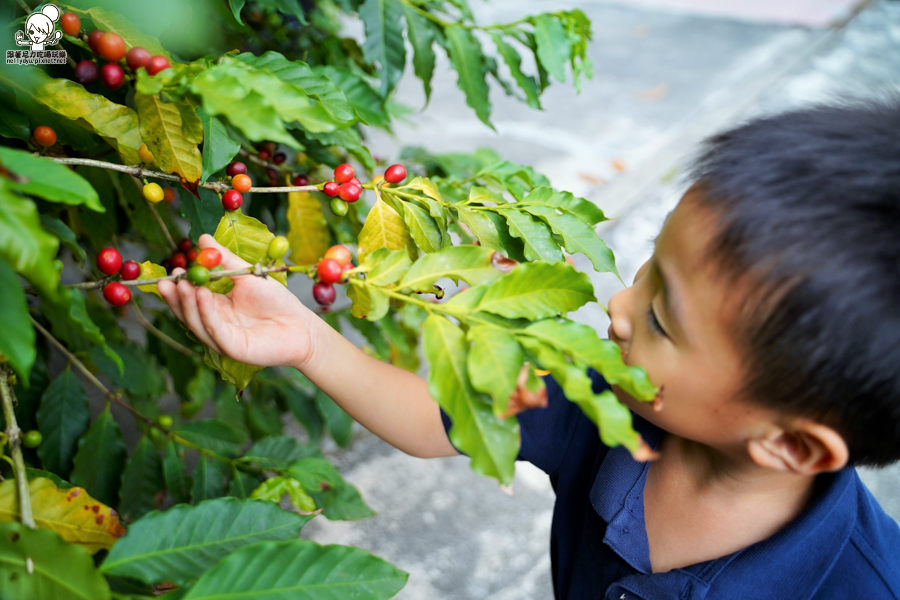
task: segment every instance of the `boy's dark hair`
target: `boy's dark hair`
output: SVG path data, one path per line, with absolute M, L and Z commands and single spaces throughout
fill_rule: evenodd
M 748 365 L 743 397 L 790 414 L 810 416 L 836 429 L 848 444 L 851 465 L 885 465 L 900 459 L 900 102 L 871 102 L 834 106 L 820 106 L 757 120 L 709 139 L 692 170 L 699 192 L 690 196 L 717 216 L 719 225 L 706 257 L 729 282 L 749 291 L 731 328 Z

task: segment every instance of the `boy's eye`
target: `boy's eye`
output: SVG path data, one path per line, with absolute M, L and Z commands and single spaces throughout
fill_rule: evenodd
M 656 333 L 663 336 L 668 337 L 666 333 L 663 329 L 659 321 L 654 312 L 652 304 L 651 304 L 647 312 L 647 318 L 650 328 Z

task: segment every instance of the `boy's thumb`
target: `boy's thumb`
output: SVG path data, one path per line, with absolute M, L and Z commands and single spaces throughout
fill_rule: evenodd
M 230 270 L 244 268 L 253 265 L 236 255 L 230 250 L 221 244 L 210 234 L 202 234 L 198 240 L 198 244 L 201 249 L 214 248 L 218 250 L 222 256 L 222 260 L 220 264 L 225 270 Z

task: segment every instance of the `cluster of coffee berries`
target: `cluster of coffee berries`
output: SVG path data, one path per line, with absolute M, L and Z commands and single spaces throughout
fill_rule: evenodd
M 125 80 L 125 72 L 119 63 L 124 59 L 128 68 L 135 73 L 142 67 L 152 76 L 171 66 L 167 58 L 161 55 L 153 56 L 145 48 L 136 46 L 126 51 L 126 44 L 122 37 L 116 33 L 93 30 L 87 36 L 88 44 L 93 53 L 108 62 L 101 69 L 94 60 L 87 59 L 80 61 L 75 68 L 75 79 L 84 86 L 97 82 L 98 76 L 106 89 L 115 90 L 122 86 Z M 64 32 L 70 36 L 77 37 L 81 31 L 81 22 L 79 17 L 70 11 L 61 16 L 61 25 Z
M 330 205 L 332 212 L 338 216 L 345 216 L 349 209 L 347 204 L 357 201 L 361 195 L 363 187 L 359 179 L 354 176 L 354 170 L 352 166 L 345 163 L 335 168 L 333 181 L 326 182 L 323 187 L 323 192 L 332 198 Z M 404 180 L 407 174 L 404 165 L 396 164 L 389 167 L 382 178 L 388 183 L 398 183 Z
M 247 165 L 239 161 L 232 161 L 226 168 L 226 174 L 233 178 L 239 175 L 247 176 L 249 181 Z M 286 161 L 286 156 L 283 152 L 278 152 L 273 155 L 270 150 L 265 147 L 258 152 L 258 157 L 265 160 L 271 159 L 274 163 L 280 165 Z M 269 178 L 269 186 L 274 187 L 279 185 L 278 178 L 279 174 L 277 170 L 272 168 L 267 168 L 266 173 Z M 292 178 L 292 182 L 294 186 L 304 186 L 309 185 L 309 177 L 304 174 L 295 174 Z M 231 183 L 235 188 L 239 187 Z
M 177 195 L 176 191 L 174 188 L 167 186 L 165 188 L 154 182 L 143 185 L 142 192 L 146 200 L 154 204 L 163 201 L 170 203 L 174 201 Z M 146 146 L 142 144 L 141 148 L 145 148 Z
M 101 273 L 107 276 L 112 276 L 118 273 L 122 280 L 128 281 L 137 279 L 141 273 L 141 265 L 133 260 L 123 261 L 119 251 L 108 246 L 99 252 L 96 259 L 96 264 Z M 129 288 L 121 283 L 115 281 L 106 284 L 103 289 L 103 296 L 109 303 L 115 306 L 123 306 L 131 300 L 131 292 Z
M 210 271 L 218 267 L 222 259 L 221 253 L 216 248 L 209 248 L 201 250 L 188 238 L 184 238 L 179 243 L 179 251 L 174 253 L 170 258 L 163 261 L 162 265 L 169 274 L 175 268 L 187 269 L 187 279 L 195 285 L 202 285 L 210 280 Z
M 324 306 L 329 306 L 335 301 L 336 293 L 333 283 L 346 283 L 345 272 L 353 268 L 352 262 L 352 256 L 349 250 L 343 245 L 335 245 L 327 250 L 322 260 L 317 264 L 316 273 L 318 282 L 313 286 L 313 295 L 316 302 Z

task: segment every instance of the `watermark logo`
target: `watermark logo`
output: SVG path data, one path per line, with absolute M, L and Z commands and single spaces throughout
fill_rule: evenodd
M 51 46 L 57 44 L 63 36 L 62 31 L 56 31 L 55 24 L 60 19 L 60 10 L 55 4 L 47 4 L 40 9 L 30 14 L 25 23 L 25 31 L 20 30 L 15 33 L 16 44 L 20 46 L 30 46 L 30 50 L 8 50 L 6 54 L 6 64 L 66 64 L 67 54 L 65 50 L 45 49 L 45 46 Z

